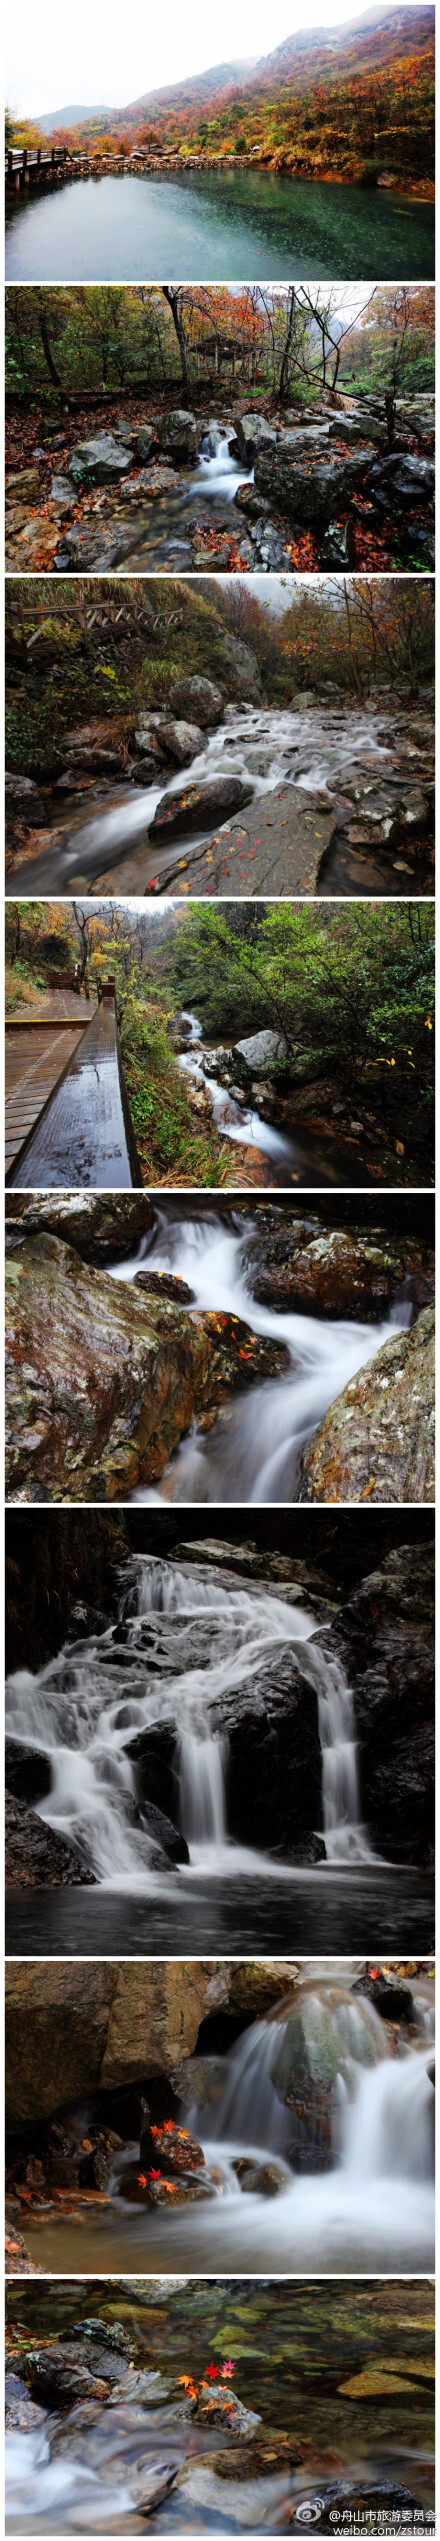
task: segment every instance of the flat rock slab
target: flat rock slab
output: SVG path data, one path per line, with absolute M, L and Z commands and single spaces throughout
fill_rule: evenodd
M 281 785 L 268 794 L 254 798 L 247 808 L 209 836 L 196 851 L 176 854 L 173 864 L 159 875 L 155 889 L 162 895 L 172 891 L 173 896 L 247 898 L 265 893 L 268 897 L 312 896 L 315 892 L 322 858 L 332 839 L 337 823 L 334 809 L 320 793 L 312 794 L 303 788 Z

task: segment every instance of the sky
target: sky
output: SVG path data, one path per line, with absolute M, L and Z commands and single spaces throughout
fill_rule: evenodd
M 118 0 L 75 0 L 74 7 L 62 8 L 57 0 L 22 0 L 19 8 L 10 11 L 6 57 L 6 96 L 11 112 L 30 117 L 59 110 L 62 106 L 126 105 L 147 91 L 235 59 L 259 58 L 305 27 L 338 28 L 363 14 L 360 0 L 314 0 L 273 0 L 269 14 L 265 0 L 224 0 L 217 25 L 200 0 L 187 0 L 185 11 L 172 4 L 161 12 L 141 0 L 127 0 L 123 9 Z

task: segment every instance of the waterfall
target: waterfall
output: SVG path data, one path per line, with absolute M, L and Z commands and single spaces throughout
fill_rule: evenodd
M 138 1794 L 137 1764 L 129 1749 L 140 1734 L 164 1732 L 169 1765 L 179 1784 L 179 1820 L 194 1868 L 202 1859 L 213 1877 L 244 1868 L 255 1876 L 291 1878 L 289 1867 L 262 1853 L 245 1853 L 228 1836 L 225 1805 L 228 1744 L 228 1698 L 251 1688 L 275 1650 L 290 1649 L 317 1698 L 322 1753 L 324 1829 L 328 1864 L 369 1863 L 373 1858 L 360 1817 L 353 1700 L 340 1660 L 327 1652 L 324 1639 L 316 1640 L 313 1616 L 304 1605 L 203 1563 L 168 1562 L 152 1556 L 134 1556 L 122 1575 L 120 1622 L 79 1641 L 71 1642 L 36 1675 L 20 1670 L 10 1679 L 6 1699 L 6 1730 L 17 1754 L 20 1747 L 43 1756 L 50 1766 L 50 1791 L 37 1801 L 37 1812 L 49 1827 L 71 1839 L 80 1858 L 103 1884 L 140 1885 L 165 1874 L 157 1860 L 157 1839 L 149 1833 Z M 185 1870 L 173 1871 L 169 1879 L 182 1880 Z
M 426 2068 L 432 2057 L 432 2049 L 418 2051 L 394 2062 L 388 2060 L 375 2071 L 363 2075 L 356 2101 L 346 2111 L 344 2134 L 344 2159 L 348 2179 L 361 2179 L 363 2184 L 376 2178 L 413 2182 L 428 2179 L 433 2171 L 433 2126 L 434 2104 L 433 2089 Z

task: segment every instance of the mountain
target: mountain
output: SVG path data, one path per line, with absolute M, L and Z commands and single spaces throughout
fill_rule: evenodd
M 110 110 L 103 106 L 85 107 L 80 104 L 74 104 L 37 117 L 38 127 L 45 135 L 59 128 L 72 129 L 78 124 L 84 124 L 89 121 L 94 121 L 96 116 L 109 115 Z

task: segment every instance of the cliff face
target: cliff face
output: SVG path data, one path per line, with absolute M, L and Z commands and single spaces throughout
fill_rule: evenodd
M 360 1583 L 326 1636 L 326 1648 L 338 1650 L 354 1692 L 361 1779 L 361 1805 L 373 1845 L 385 1859 L 427 1864 L 434 1855 L 434 1549 L 404 1546 L 390 1554 L 372 1574 Z

